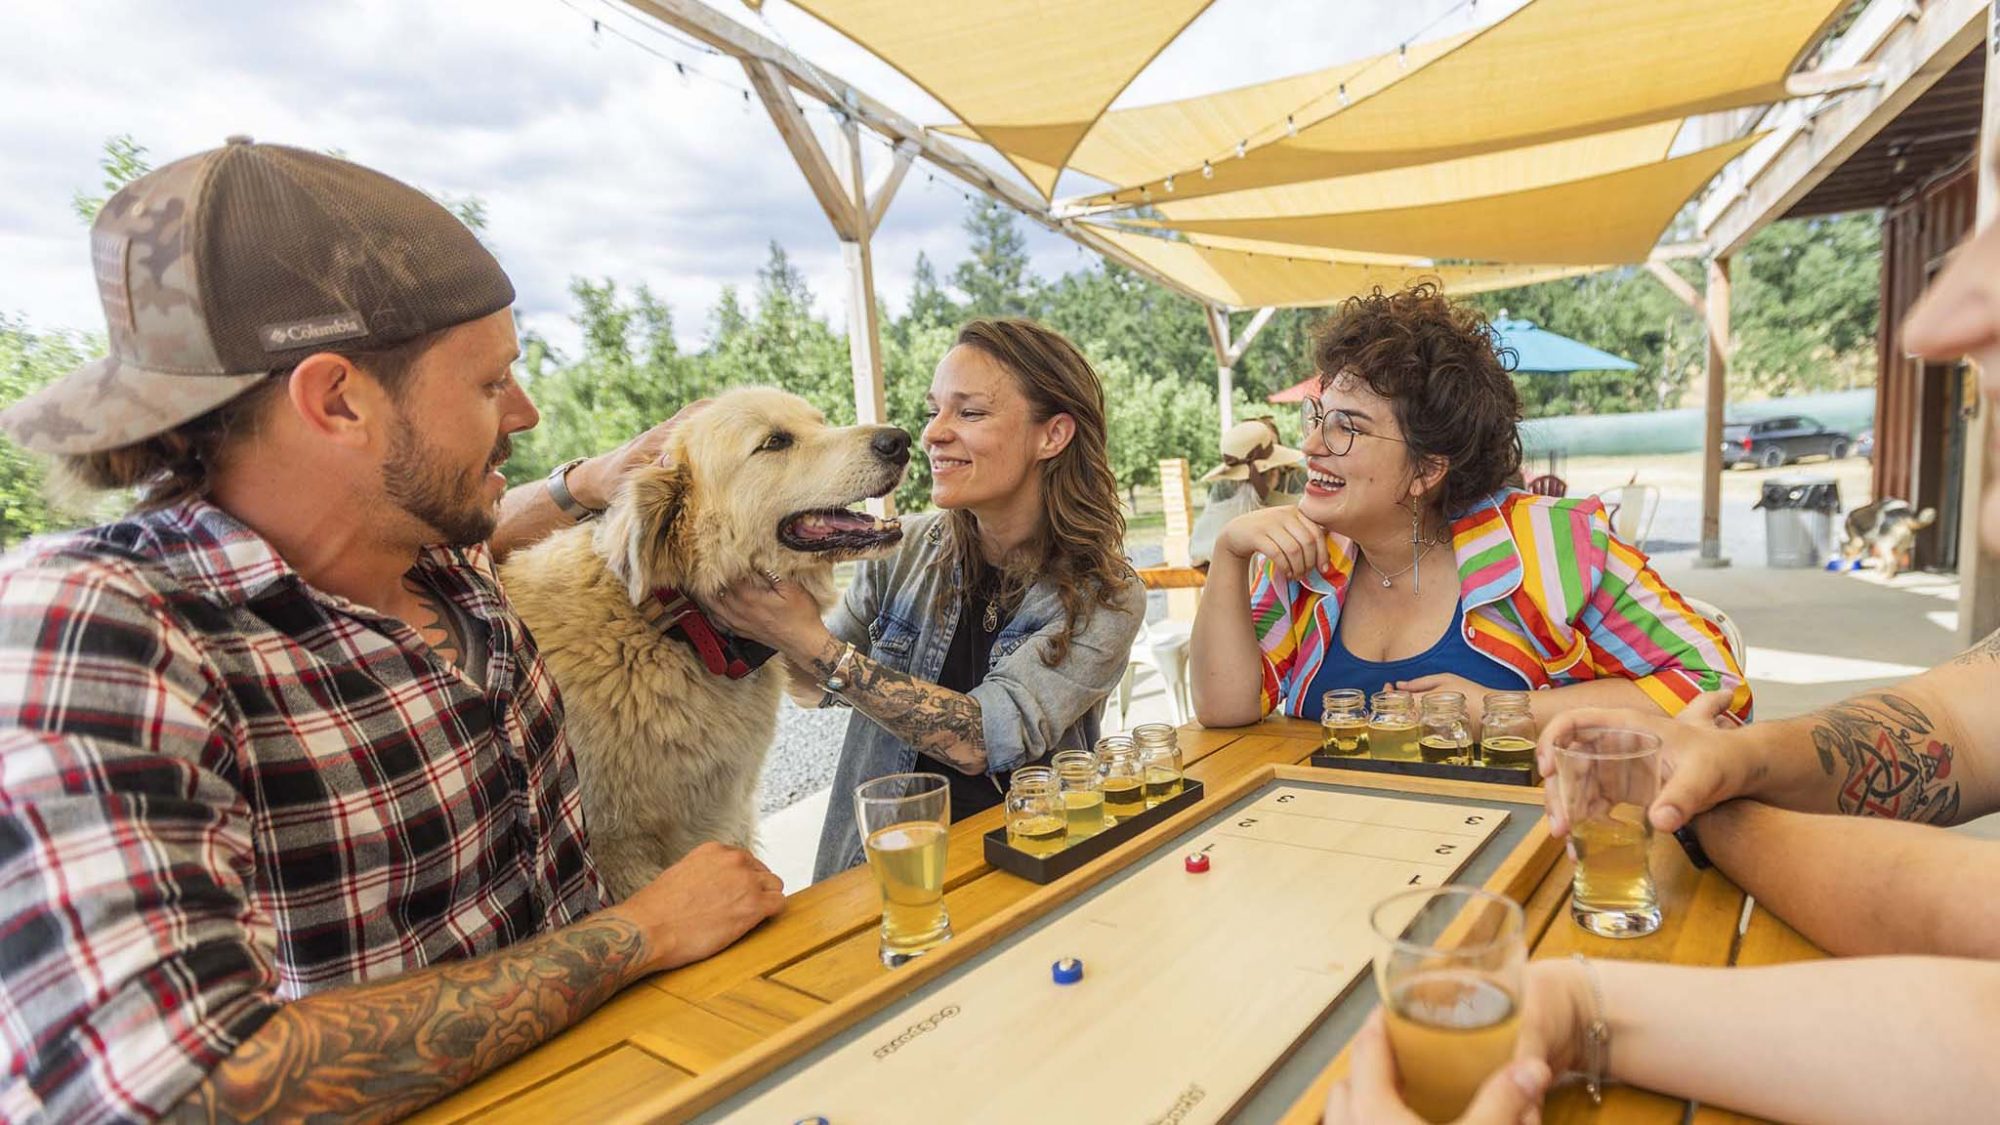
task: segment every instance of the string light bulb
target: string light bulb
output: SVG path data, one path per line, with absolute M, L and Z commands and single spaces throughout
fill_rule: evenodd
M 1141 191 L 1141 197 L 1144 202 L 1150 203 L 1152 199 L 1152 194 L 1149 187 L 1142 186 Z
M 1202 166 L 1202 174 L 1204 179 L 1212 179 L 1213 175 L 1213 169 L 1210 161 L 1204 160 Z
M 1338 97 L 1341 105 L 1344 107 L 1349 105 L 1350 101 L 1346 85 L 1343 83 L 1338 86 Z
M 1239 140 L 1235 148 L 1235 154 L 1238 159 L 1242 159 L 1246 156 L 1247 148 L 1247 140 Z
M 1296 137 L 1298 131 L 1293 115 L 1288 114 L 1286 120 L 1286 132 L 1288 137 Z
M 1175 183 L 1174 176 L 1170 175 L 1165 178 L 1163 186 L 1167 193 L 1172 194 L 1175 189 Z
M 1400 68 L 1407 68 L 1408 64 L 1407 54 L 1408 44 L 1404 43 L 1399 45 L 1398 52 L 1398 62 Z

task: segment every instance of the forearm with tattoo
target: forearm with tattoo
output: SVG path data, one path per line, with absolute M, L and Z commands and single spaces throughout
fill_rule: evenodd
M 224 1122 L 273 1117 L 381 1121 L 397 1119 L 465 1085 L 566 1029 L 640 975 L 645 954 L 642 931 L 627 920 L 600 915 L 480 958 L 419 971 L 382 982 L 320 993 L 283 1006 L 176 1107 L 174 1120 Z
M 1840 812 L 1946 825 L 1958 822 L 1960 807 L 1960 782 L 1953 778 L 1955 747 L 1940 737 L 1938 726 L 1912 699 L 1887 691 L 1866 694 L 1828 708 L 1812 718 L 1811 737 L 1821 768 L 1837 782 L 1837 805 Z
M 980 704 L 970 697 L 886 667 L 857 652 L 841 673 L 848 685 L 840 694 L 841 698 L 923 754 L 968 774 L 983 772 L 987 764 Z M 832 675 L 847 645 L 832 638 L 813 658 L 811 671 L 822 683 Z

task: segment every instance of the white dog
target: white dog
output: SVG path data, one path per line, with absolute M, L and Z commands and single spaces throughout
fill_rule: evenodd
M 902 538 L 899 525 L 848 510 L 848 506 L 895 489 L 909 461 L 909 435 L 891 426 L 832 427 L 800 397 L 767 388 L 728 391 L 674 430 L 661 464 L 635 470 L 600 521 L 564 530 L 509 557 L 502 569 L 503 589 L 532 634 L 560 689 L 578 769 L 590 848 L 609 894 L 622 901 L 704 840 L 751 846 L 756 822 L 755 796 L 786 677 L 780 657 L 756 664 L 769 650 L 722 635 L 697 608 L 740 580 L 773 576 L 806 589 L 823 608 L 831 602 L 833 562 L 883 553 Z

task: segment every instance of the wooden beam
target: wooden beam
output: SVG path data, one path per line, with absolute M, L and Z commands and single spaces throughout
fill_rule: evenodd
M 1722 555 L 1719 540 L 1721 485 L 1721 444 L 1726 403 L 1727 359 L 1730 335 L 1730 263 L 1728 257 L 1715 257 L 1708 263 L 1706 324 L 1708 340 L 1705 395 L 1704 444 L 1702 484 L 1702 526 L 1699 553 L 1694 565 L 1701 568 L 1728 567 L 1730 561 Z
M 893 142 L 909 141 L 921 157 L 939 170 L 1010 207 L 1041 226 L 1081 244 L 1173 292 L 1205 304 L 1210 299 L 1158 271 L 1116 245 L 1091 234 L 1087 226 L 1065 222 L 1051 214 L 1044 200 L 1030 189 L 1005 178 L 947 140 L 927 132 L 921 125 L 765 36 L 695 0 L 620 0 L 625 6 L 646 17 L 660 21 L 717 50 L 748 63 L 753 59 L 769 63 L 792 88 L 812 99 L 841 108 L 861 124 Z
M 1234 340 L 1229 349 L 1229 365 L 1232 369 L 1239 362 L 1261 332 L 1274 316 L 1276 309 L 1272 307 L 1259 308 L 1240 335 Z
M 1827 94 L 1881 83 L 1883 76 L 1880 64 L 1866 64 L 1858 66 L 1825 69 L 1789 75 L 1785 81 L 1786 94 L 1791 97 L 1803 97 Z
M 1909 0 L 1872 0 L 1841 38 L 1827 62 L 1830 68 L 1878 67 L 1880 80 L 1836 95 L 1788 100 L 1773 107 L 1758 120 L 1756 128 L 1771 131 L 1716 177 L 1697 210 L 1697 226 L 1703 240 L 1722 256 L 1736 254 L 1755 232 L 1784 214 L 1981 43 L 1990 0 L 1931 0 L 1920 7 Z
M 1962 643 L 1968 645 L 2000 628 L 2000 562 L 1985 549 L 1981 532 L 1985 506 L 1994 489 L 1990 437 L 1996 424 L 1991 401 L 1981 397 L 1965 427 L 1962 462 L 1960 517 L 1958 521 L 1959 597 L 1958 631 Z M 1979 147 L 1976 231 L 1984 231 L 2000 214 L 2000 176 L 1996 176 L 1994 155 L 2000 145 L 2000 66 L 1989 52 L 1985 73 Z M 1986 42 L 1989 46 L 2000 45 L 2000 17 L 1989 7 Z
M 878 228 L 889 206 L 912 164 L 916 151 L 914 146 L 900 141 L 895 147 L 892 162 L 883 169 L 876 183 L 870 186 L 866 193 L 867 227 L 871 234 Z
M 851 117 L 842 120 L 840 131 L 847 191 L 855 208 L 856 224 L 851 236 L 842 235 L 841 247 L 848 280 L 849 336 L 857 424 L 880 425 L 886 422 L 886 399 L 879 318 L 872 267 L 872 226 L 864 217 L 868 210 L 864 163 L 858 125 Z M 879 516 L 894 515 L 893 496 L 868 501 L 868 511 Z
M 1227 310 L 1217 305 L 1204 304 L 1205 318 L 1218 364 L 1217 388 L 1220 424 L 1224 433 L 1233 426 L 1233 360 L 1231 356 L 1231 332 Z
M 1645 264 L 1648 270 L 1669 292 L 1699 314 L 1703 313 L 1703 300 L 1701 294 L 1689 283 L 1662 261 L 1650 260 Z
M 859 214 L 842 182 L 842 178 L 834 169 L 796 102 L 782 72 L 773 64 L 762 59 L 744 58 L 742 64 L 755 90 L 837 234 L 845 240 L 859 227 Z

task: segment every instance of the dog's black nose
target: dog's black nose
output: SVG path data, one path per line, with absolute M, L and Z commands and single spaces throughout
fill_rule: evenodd
M 909 459 L 911 436 L 900 428 L 886 427 L 879 429 L 871 441 L 871 448 L 884 460 L 899 464 L 906 463 Z

